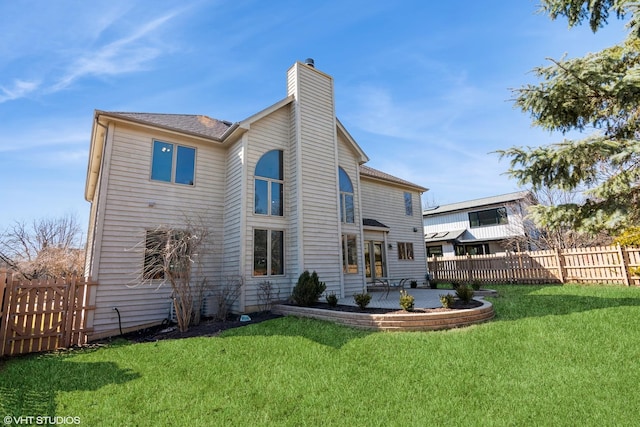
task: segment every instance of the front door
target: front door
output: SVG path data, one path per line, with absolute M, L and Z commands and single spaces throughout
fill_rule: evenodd
M 387 274 L 386 269 L 386 262 L 384 248 L 384 242 L 378 241 L 365 241 L 364 247 L 365 263 L 365 267 L 367 282 L 374 282 L 377 278 L 386 277 Z

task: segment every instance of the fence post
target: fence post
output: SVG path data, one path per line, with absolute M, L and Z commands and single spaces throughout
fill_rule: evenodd
M 13 277 L 11 272 L 5 272 L 0 279 L 2 282 L 2 287 L 3 292 L 0 292 L 0 296 L 4 294 L 4 299 L 0 308 L 0 357 L 5 355 L 5 348 L 7 339 L 7 335 L 10 301 L 12 297 L 13 281 Z
M 467 254 L 467 281 L 470 283 L 473 279 L 472 274 L 473 276 L 472 270 L 473 272 L 473 260 L 471 255 L 469 254 Z
M 624 252 L 620 244 L 618 243 L 616 246 L 619 257 L 621 263 L 621 267 L 622 271 L 624 285 L 629 286 L 630 286 L 630 280 L 628 266 L 629 263 L 627 259 L 627 254 L 625 250 Z
M 555 248 L 555 255 L 558 271 L 560 278 L 560 283 L 564 284 L 565 283 L 564 260 L 560 253 L 560 249 L 559 248 Z

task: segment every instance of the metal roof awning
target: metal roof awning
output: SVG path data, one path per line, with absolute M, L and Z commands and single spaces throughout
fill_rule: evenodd
M 439 232 L 433 232 L 425 234 L 425 243 L 432 243 L 446 241 L 455 241 L 467 231 L 465 228 L 460 230 L 447 231 Z
M 389 231 L 390 228 L 382 223 L 374 219 L 367 218 L 363 218 L 362 220 L 363 224 L 363 228 L 372 230 Z

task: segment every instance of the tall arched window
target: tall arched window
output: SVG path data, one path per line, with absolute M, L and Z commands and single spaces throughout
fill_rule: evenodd
M 339 178 L 340 200 L 341 218 L 341 222 L 346 223 L 354 223 L 354 208 L 353 185 L 347 173 L 339 166 Z
M 273 150 L 264 154 L 257 163 L 255 170 L 255 185 L 254 212 L 257 214 L 279 216 L 283 216 L 283 151 L 279 150 Z

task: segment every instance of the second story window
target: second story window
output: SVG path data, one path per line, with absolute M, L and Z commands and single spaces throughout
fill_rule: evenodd
M 501 225 L 508 224 L 507 211 L 505 207 L 498 208 L 472 212 L 469 213 L 469 220 L 471 228 L 475 228 L 487 226 Z
M 256 214 L 276 216 L 283 216 L 283 151 L 279 150 L 273 150 L 264 154 L 257 163 L 255 170 L 255 186 L 254 211 Z
M 409 192 L 404 192 L 404 196 L 405 212 L 407 216 L 413 216 L 412 198 L 412 194 Z
M 196 152 L 195 148 L 188 147 L 160 141 L 154 141 L 152 159 L 151 176 L 151 180 L 170 182 L 178 184 L 190 185 L 194 185 L 195 163 L 195 156 Z
M 340 206 L 341 213 L 340 211 L 341 222 L 346 223 L 354 223 L 355 214 L 354 213 L 354 206 L 353 185 L 347 173 L 340 166 L 339 171 Z

